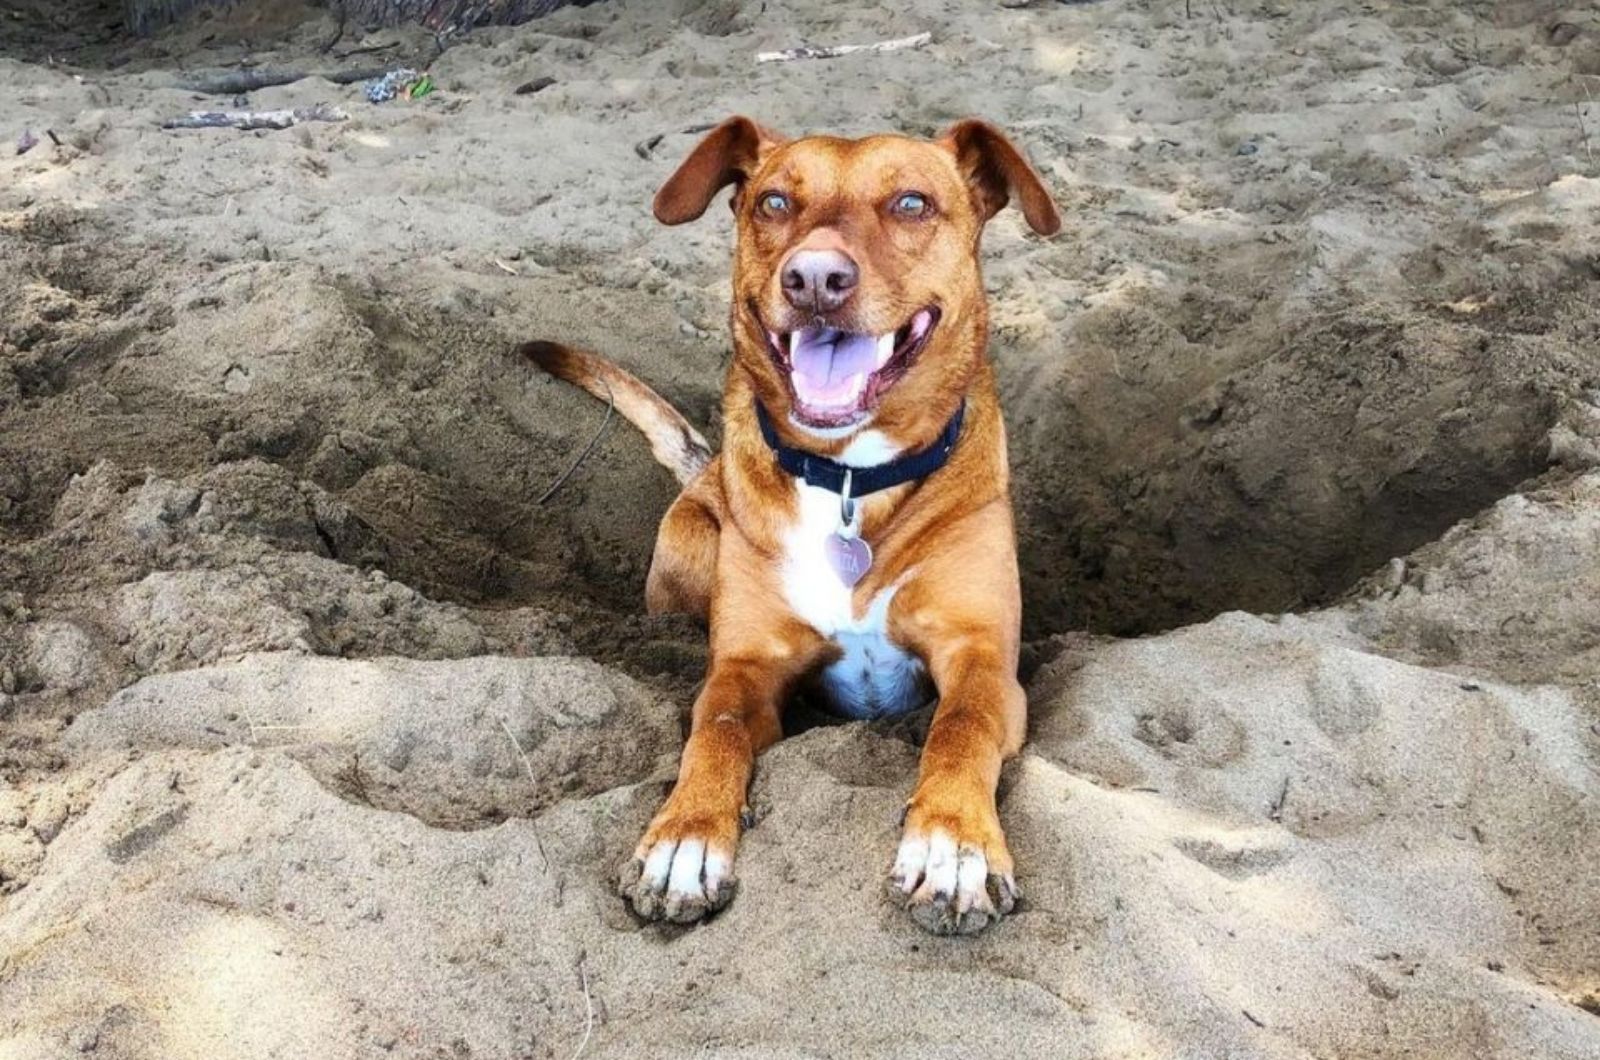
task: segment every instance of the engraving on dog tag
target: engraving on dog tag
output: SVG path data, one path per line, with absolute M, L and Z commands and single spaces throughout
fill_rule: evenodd
M 828 562 L 844 585 L 853 588 L 869 570 L 873 559 L 870 546 L 858 536 L 845 536 L 836 532 L 825 539 L 824 546 Z

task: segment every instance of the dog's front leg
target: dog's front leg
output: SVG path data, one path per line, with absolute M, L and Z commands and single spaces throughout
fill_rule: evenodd
M 892 871 L 891 884 L 921 927 L 938 934 L 973 933 L 1012 910 L 1018 895 L 1013 864 L 997 814 L 995 794 L 1002 761 L 1020 747 L 1025 723 L 1025 696 L 1015 676 L 1015 657 L 1002 647 L 1002 635 L 957 634 L 930 652 L 929 663 L 940 697 L 924 748 L 917 785 L 907 805 L 903 836 Z
M 622 877 L 622 890 L 639 916 L 691 923 L 723 907 L 732 898 L 735 884 L 732 868 L 748 786 L 756 756 L 781 737 L 780 712 L 787 679 L 784 666 L 768 658 L 714 657 L 707 681 L 696 701 L 675 787 L 648 827 Z

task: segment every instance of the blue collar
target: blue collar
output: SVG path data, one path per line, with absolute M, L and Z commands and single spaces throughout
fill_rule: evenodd
M 754 403 L 757 420 L 764 440 L 773 451 L 782 470 L 812 486 L 842 495 L 849 474 L 851 499 L 858 498 L 918 479 L 927 477 L 945 465 L 960 435 L 965 411 L 964 399 L 933 445 L 877 466 L 856 468 L 822 456 L 782 445 L 765 408 L 758 399 Z

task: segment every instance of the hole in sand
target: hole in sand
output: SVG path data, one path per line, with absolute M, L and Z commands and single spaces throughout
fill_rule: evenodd
M 1408 552 L 1543 470 L 1555 408 L 1515 346 L 1521 333 L 1480 314 L 1463 320 L 1355 307 L 1300 312 L 1197 290 L 1151 292 L 1084 310 L 1071 330 L 1018 348 L 1000 331 L 994 349 L 1009 422 L 1028 638 L 1075 630 L 1141 635 L 1234 609 L 1270 612 L 1328 601 L 1388 558 Z M 465 287 L 444 293 L 426 285 L 388 290 L 336 282 L 293 263 L 236 262 L 225 267 L 170 320 L 146 322 L 184 378 L 146 377 L 136 357 L 115 384 L 150 399 L 89 414 L 100 426 L 62 433 L 49 412 L 54 392 L 30 396 L 29 423 L 0 450 L 10 537 L 38 534 L 68 481 L 114 447 L 119 466 L 179 475 L 250 457 L 281 465 L 345 504 L 378 548 L 336 559 L 374 567 L 432 597 L 490 611 L 535 607 L 563 615 L 578 650 L 638 673 L 693 683 L 703 670 L 703 638 L 687 621 L 646 619 L 640 602 L 657 522 L 677 490 L 634 431 L 616 422 L 572 478 L 544 505 L 533 503 L 595 435 L 604 407 L 515 359 L 509 352 L 528 327 L 502 319 L 533 300 L 548 333 L 679 334 L 673 307 L 645 293 L 531 284 L 515 300 Z M 92 311 L 107 320 L 139 310 L 93 278 L 118 266 L 57 251 L 48 279 L 79 307 L 42 322 L 29 357 L 64 391 L 107 379 L 104 358 L 67 356 L 85 348 L 71 327 Z M 680 337 L 630 362 L 693 420 L 709 427 L 725 363 L 717 346 Z M 262 335 L 264 354 L 247 345 L 231 354 L 259 383 L 241 395 L 203 370 L 221 328 Z M 273 314 L 285 297 L 302 306 L 291 331 Z M 25 232 L 22 249 L 56 235 Z
M 1331 599 L 1386 560 L 1414 549 L 1544 470 L 1553 403 L 1486 347 L 1502 338 L 1433 324 L 1346 312 L 1312 317 L 1269 338 L 1251 337 L 1226 353 L 1236 366 L 1205 386 L 1169 378 L 1148 389 L 1131 388 L 1110 371 L 1061 376 L 1052 385 L 1027 391 L 1021 374 L 1002 373 L 1011 434 L 1027 636 L 1082 629 L 1127 635 L 1149 633 L 1235 609 L 1271 612 L 1316 605 Z M 497 552 L 483 524 L 469 531 L 491 556 L 484 568 L 439 565 L 426 572 L 448 594 L 508 601 L 535 600 L 548 593 L 549 580 L 525 566 L 543 549 L 562 551 L 562 585 L 608 610 L 637 611 L 657 520 L 674 490 L 625 428 L 593 457 L 574 485 Z M 548 445 L 581 446 L 600 411 L 580 402 L 568 422 L 552 425 Z M 1140 314 L 1112 315 L 1102 342 L 1128 342 Z M 1160 323 L 1181 344 L 1187 306 L 1143 310 L 1181 318 Z M 526 449 L 529 483 L 559 469 Z M 461 508 L 453 498 L 437 508 L 453 517 Z M 696 381 L 712 401 L 714 378 Z
M 1006 380 L 1028 636 L 1082 629 L 1126 635 L 1154 632 L 1235 609 L 1272 613 L 1327 602 L 1388 559 L 1412 551 L 1544 469 L 1555 405 L 1521 373 L 1507 336 L 1354 310 L 1317 314 L 1262 334 L 1245 326 L 1197 344 L 1187 335 L 1196 307 L 1153 300 L 1137 308 L 1091 312 L 1067 356 L 1072 366 L 1041 387 L 1035 378 Z M 1201 356 L 1224 367 L 1195 370 Z

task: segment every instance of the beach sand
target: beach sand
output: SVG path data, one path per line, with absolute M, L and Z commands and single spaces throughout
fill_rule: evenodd
M 839 4 L 615 0 L 461 38 L 434 60 L 425 32 L 362 32 L 292 6 L 200 20 L 142 42 L 109 29 L 117 4 L 24 2 L 0 20 L 6 140 L 32 129 L 39 146 L 0 152 L 0 962 L 0 1057 L 603 1057 L 1592 1058 L 1600 1055 L 1600 164 L 1600 17 L 1583 5 L 1400 3 Z M 759 761 L 733 905 L 696 929 L 638 923 L 615 892 L 614 876 L 670 783 L 706 646 L 692 622 L 643 615 L 642 580 L 673 482 L 633 430 L 615 422 L 557 492 L 537 503 L 603 426 L 605 407 L 512 357 L 517 341 L 554 337 L 599 349 L 648 380 L 715 439 L 726 342 L 730 217 L 720 206 L 679 229 L 655 224 L 648 200 L 707 125 L 739 112 L 786 132 L 934 132 L 966 114 L 991 118 L 1024 144 L 1063 206 L 1064 233 L 1041 241 L 1007 210 L 984 237 L 995 358 L 1009 424 L 1024 589 L 1029 741 L 1002 777 L 1000 807 L 1026 898 L 1019 912 L 974 940 L 928 937 L 882 893 L 928 715 L 797 731 Z M 429 66 L 433 96 L 378 105 L 319 76 L 250 94 L 254 110 L 335 104 L 350 118 L 278 131 L 162 130 L 162 119 L 220 105 L 174 82 L 247 59 L 262 67 Z M 927 30 L 931 45 L 894 54 L 757 65 L 759 50 L 884 40 Z

